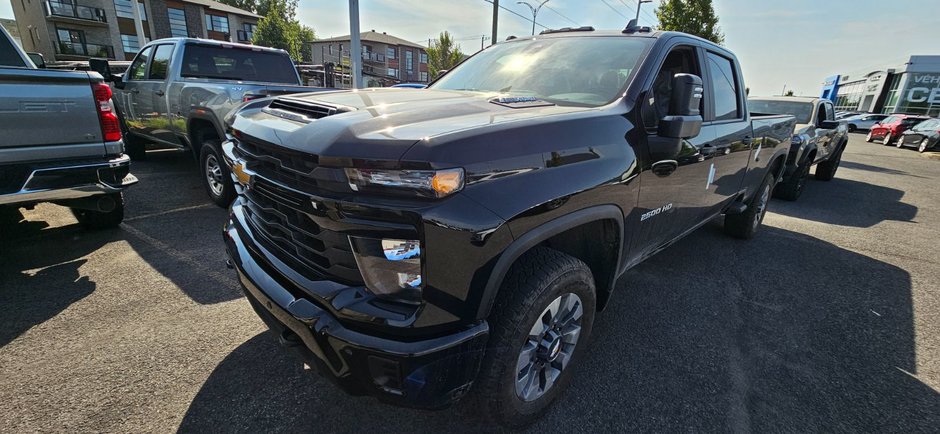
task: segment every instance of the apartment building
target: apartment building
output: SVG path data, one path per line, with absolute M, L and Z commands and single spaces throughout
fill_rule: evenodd
M 429 82 L 427 50 L 423 46 L 388 34 L 372 30 L 361 33 L 363 76 L 364 82 L 369 86 L 384 86 L 401 82 L 425 83 Z M 312 51 L 313 63 L 320 64 L 349 65 L 350 35 L 318 40 L 312 43 Z
M 195 37 L 246 43 L 250 41 L 260 16 L 253 13 L 211 0 L 10 0 L 25 51 L 41 53 L 48 60 L 83 60 L 93 57 L 99 57 L 120 60 L 131 60 L 142 44 L 135 25 L 133 5 L 137 4 L 143 24 L 144 41 L 169 37 Z

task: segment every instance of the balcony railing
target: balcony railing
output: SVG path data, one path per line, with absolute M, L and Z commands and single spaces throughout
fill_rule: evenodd
M 90 57 L 97 57 L 114 59 L 114 55 L 113 48 L 108 45 L 75 43 L 71 42 L 58 42 L 56 45 L 56 53 L 60 55 L 68 55 Z
M 105 23 L 107 22 L 105 10 L 98 8 L 73 4 L 63 3 L 55 1 L 46 1 L 44 4 L 46 12 L 46 16 L 52 16 L 72 18 Z

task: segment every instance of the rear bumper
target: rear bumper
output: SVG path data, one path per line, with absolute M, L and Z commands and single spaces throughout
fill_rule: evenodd
M 126 154 L 110 159 L 88 160 L 79 160 L 2 166 L 3 178 L 0 182 L 0 205 L 7 204 L 44 202 L 77 199 L 102 194 L 119 193 L 125 188 L 138 182 L 137 178 L 129 173 L 130 159 Z
M 281 344 L 294 350 L 320 374 L 350 394 L 374 396 L 387 403 L 416 408 L 443 408 L 460 399 L 470 387 L 479 370 L 488 336 L 488 324 L 483 322 L 453 334 L 420 341 L 399 341 L 362 333 L 345 327 L 331 312 L 284 286 L 261 255 L 254 253 L 258 248 L 247 231 L 240 230 L 238 209 L 233 209 L 233 215 L 223 232 L 228 253 L 237 272 L 244 292 L 254 310 L 279 337 Z M 322 281 L 323 285 L 337 285 L 332 282 Z

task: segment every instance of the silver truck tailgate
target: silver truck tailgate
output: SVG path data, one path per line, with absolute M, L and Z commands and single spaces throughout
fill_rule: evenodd
M 87 73 L 30 69 L 0 68 L 0 137 L 0 149 L 62 145 L 77 146 L 86 150 L 80 153 L 89 156 L 105 155 L 105 148 L 90 79 Z

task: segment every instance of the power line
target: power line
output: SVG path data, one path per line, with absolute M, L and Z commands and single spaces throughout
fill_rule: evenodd
M 608 3 L 607 2 L 606 0 L 599 0 L 603 3 L 609 7 L 609 8 L 622 17 L 627 20 L 629 20 L 629 18 L 621 13 L 621 12 Z
M 627 4 L 624 0 L 619 0 L 621 4 L 623 4 L 626 8 L 630 9 L 630 13 L 633 14 L 635 14 L 636 10 L 632 7 Z
M 577 26 L 581 26 L 578 23 L 561 13 L 546 4 L 546 5 L 543 6 L 568 21 Z
M 502 5 L 499 5 L 499 8 L 504 10 L 523 19 L 527 22 L 531 23 L 535 20 L 533 20 L 522 15 L 510 9 L 509 9 Z M 535 24 L 547 30 L 549 27 L 537 22 Z M 489 4 L 493 4 L 492 0 L 483 0 Z

